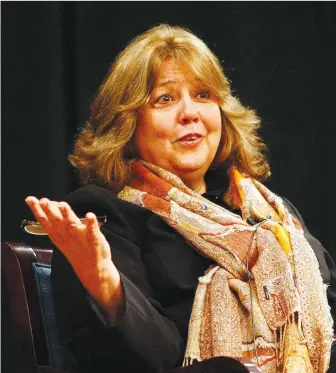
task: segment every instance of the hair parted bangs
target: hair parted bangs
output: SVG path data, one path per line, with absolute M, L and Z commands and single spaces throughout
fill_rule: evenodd
M 217 99 L 222 115 L 222 139 L 214 162 L 214 166 L 224 163 L 233 164 L 246 174 L 259 179 L 264 179 L 270 175 L 268 164 L 263 154 L 265 146 L 256 133 L 261 123 L 254 111 L 243 106 L 231 93 L 230 84 L 223 72 L 220 62 L 203 41 L 184 28 L 165 25 L 159 25 L 136 37 L 118 56 L 112 65 L 91 106 L 91 115 L 76 139 L 73 153 L 69 157 L 70 162 L 79 172 L 83 184 L 94 183 L 120 189 L 128 180 L 130 173 L 128 161 L 137 156 L 133 138 L 136 128 L 139 110 L 147 103 L 155 83 L 157 73 L 163 61 L 168 58 L 172 58 L 188 67 L 189 73 L 187 79 L 196 80 L 212 92 Z

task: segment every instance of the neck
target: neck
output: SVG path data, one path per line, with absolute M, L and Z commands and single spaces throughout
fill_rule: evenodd
M 204 178 L 200 179 L 194 180 L 193 179 L 189 180 L 187 179 L 183 179 L 183 181 L 187 187 L 200 194 L 202 194 L 206 192 L 206 184 Z

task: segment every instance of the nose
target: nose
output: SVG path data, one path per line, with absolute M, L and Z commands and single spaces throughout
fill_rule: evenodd
M 188 92 L 187 94 L 183 95 L 182 99 L 181 100 L 182 105 L 181 106 L 181 110 L 179 116 L 179 123 L 183 125 L 191 124 L 192 123 L 196 123 L 200 120 L 200 116 L 194 101 L 192 99 L 189 94 Z

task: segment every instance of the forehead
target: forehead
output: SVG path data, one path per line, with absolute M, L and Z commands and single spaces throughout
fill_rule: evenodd
M 154 86 L 155 87 L 172 83 L 181 83 L 185 82 L 192 83 L 200 83 L 200 79 L 197 78 L 195 74 L 192 70 L 186 63 L 176 60 L 172 58 L 169 58 L 162 62 L 155 75 Z

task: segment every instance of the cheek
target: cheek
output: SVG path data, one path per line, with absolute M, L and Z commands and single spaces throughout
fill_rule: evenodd
M 153 137 L 159 140 L 164 140 L 170 137 L 169 136 L 169 135 L 165 129 L 161 128 L 154 128 L 153 131 L 152 137 Z
M 222 127 L 222 119 L 220 110 L 218 106 L 210 108 L 209 109 L 207 113 L 207 120 L 208 130 L 212 132 L 220 133 L 221 135 Z
M 169 135 L 165 129 L 155 126 L 147 126 L 146 128 L 140 129 L 139 128 L 139 132 L 138 137 L 142 137 L 148 144 L 152 143 L 152 145 L 155 145 L 155 142 L 169 139 Z
M 136 146 L 140 154 L 143 155 L 155 149 L 155 153 L 167 147 L 167 141 L 170 141 L 171 135 L 164 121 L 160 117 L 151 115 L 142 115 L 138 123 L 135 140 L 136 142 Z
M 150 121 L 146 127 L 146 132 L 147 136 L 152 138 L 154 142 L 154 139 L 161 140 L 165 140 L 170 139 L 173 134 L 172 129 L 169 125 L 169 119 L 168 115 L 162 114 L 160 115 L 152 115 L 150 119 Z

